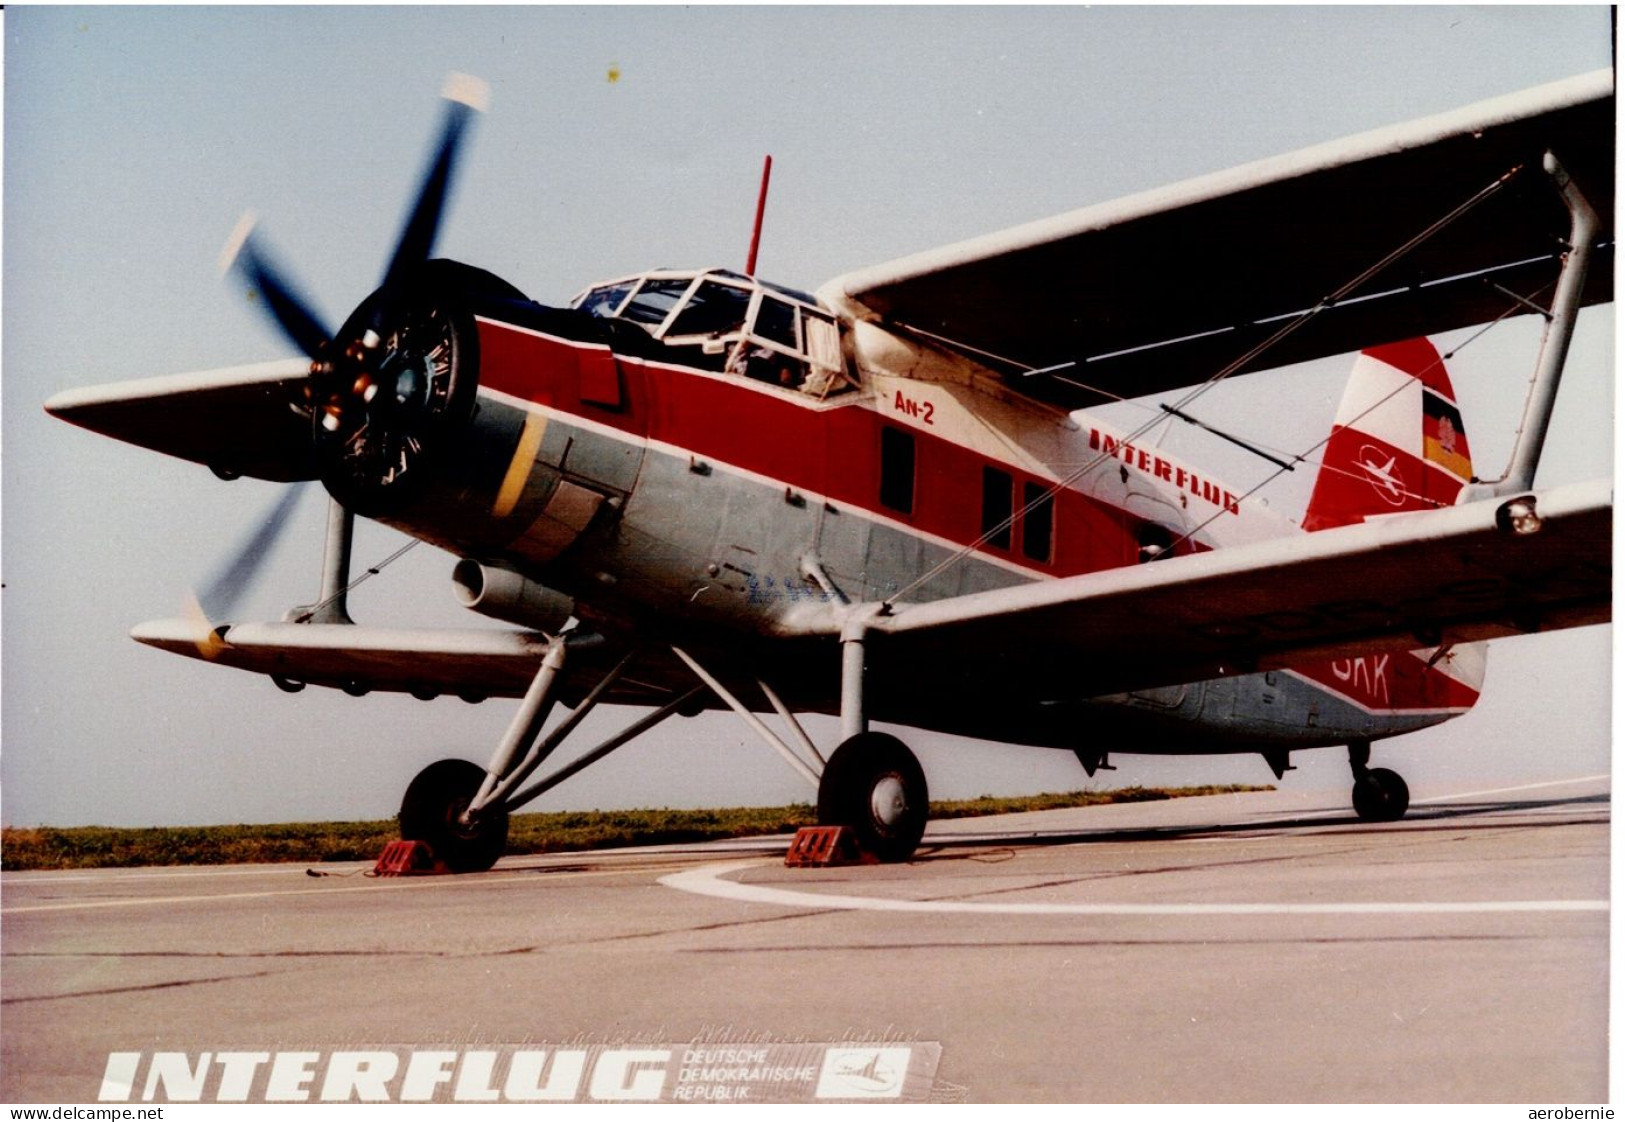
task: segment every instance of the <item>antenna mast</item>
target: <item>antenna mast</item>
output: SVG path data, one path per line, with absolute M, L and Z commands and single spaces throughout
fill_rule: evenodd
M 745 272 L 749 276 L 755 276 L 757 259 L 772 166 L 772 156 L 767 154 L 764 159 L 763 171 Z

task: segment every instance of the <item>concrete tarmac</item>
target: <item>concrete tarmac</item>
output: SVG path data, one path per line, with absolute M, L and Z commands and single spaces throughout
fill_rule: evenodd
M 1358 823 L 1339 795 L 1286 790 L 937 823 L 909 865 L 807 870 L 783 868 L 784 840 L 504 859 L 490 874 L 371 880 L 360 867 L 262 866 L 6 874 L 1 882 L 0 1099 L 14 1103 L 93 1102 L 111 1052 L 329 1051 L 378 1045 L 610 1044 L 712 1040 L 939 1043 L 933 1100 L 1067 1102 L 1433 1102 L 1594 1103 L 1607 1101 L 1609 780 L 1593 778 L 1488 791 L 1417 791 L 1410 815 L 1391 826 Z

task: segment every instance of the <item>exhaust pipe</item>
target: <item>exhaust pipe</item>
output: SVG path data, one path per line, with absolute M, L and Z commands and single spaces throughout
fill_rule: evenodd
M 573 614 L 575 606 L 573 599 L 507 568 L 464 558 L 457 562 L 453 571 L 453 583 L 458 600 L 463 606 L 488 617 L 551 634 L 558 634 Z

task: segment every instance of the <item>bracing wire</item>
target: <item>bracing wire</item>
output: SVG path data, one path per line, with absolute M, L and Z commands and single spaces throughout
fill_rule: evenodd
M 1176 400 L 1174 409 L 1183 410 L 1225 379 L 1238 372 L 1323 313 L 1336 306 L 1363 285 L 1508 185 L 1525 167 L 1519 163 L 1325 297 L 1309 309 L 1285 322 L 1280 328 Z M 904 596 L 970 556 L 998 536 L 1090 472 L 1113 457 L 1103 450 L 974 540 L 884 599 L 883 611 L 890 612 Z M 1127 444 L 1138 440 L 1164 419 L 1160 413 L 1123 438 Z M 1246 498 L 1281 474 L 1280 469 L 1240 498 Z M 1216 514 L 1196 528 L 1201 529 L 1212 522 Z M 1187 540 L 1195 530 L 1187 532 L 1180 540 Z M 1309 450 L 1325 443 L 1324 439 Z
M 1440 367 L 1512 315 L 1524 309 L 1514 304 L 1494 319 L 1481 327 L 1451 351 L 1436 358 L 1421 374 L 1425 374 Z M 1345 425 L 1362 419 L 1408 387 L 1408 383 L 1403 382 L 1356 415 Z M 1239 502 L 1251 496 L 1281 476 L 1286 468 L 1278 468 L 1237 498 Z M 1214 521 L 1219 515 L 1215 513 L 1177 538 L 1170 549 L 1191 538 Z M 1294 458 L 1304 463 L 1306 457 L 1324 447 L 1332 438 L 1333 432 L 1329 432 Z M 1530 294 L 1529 298 L 1518 298 L 1521 304 L 1540 295 L 1552 286 L 1548 283 Z M 1438 501 L 1405 492 L 1409 496 L 1443 506 Z M 1322 464 L 1322 470 L 1330 470 L 1349 475 L 1354 474 Z
M 368 568 L 360 575 L 340 589 L 321 601 L 304 609 L 294 618 L 293 623 L 307 623 L 320 611 L 335 602 L 347 596 L 349 592 L 395 562 L 420 543 L 421 539 L 414 538 L 375 565 Z

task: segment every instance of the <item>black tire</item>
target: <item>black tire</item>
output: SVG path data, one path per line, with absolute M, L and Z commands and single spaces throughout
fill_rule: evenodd
M 402 839 L 425 842 L 437 859 L 453 872 L 476 872 L 490 869 L 505 850 L 509 821 L 506 811 L 485 812 L 472 824 L 465 825 L 458 820 L 477 792 L 486 774 L 484 769 L 466 760 L 446 759 L 427 766 L 412 781 L 405 792 L 398 819 Z
M 918 847 L 926 825 L 929 811 L 927 787 L 923 771 L 914 754 L 898 739 L 887 734 L 870 732 L 851 737 L 839 746 L 826 765 L 819 787 L 817 811 L 819 824 L 851 827 L 862 850 L 887 863 L 906 861 Z
M 1404 815 L 1409 805 L 1408 786 L 1400 775 L 1386 768 L 1375 768 L 1368 771 L 1356 780 L 1353 790 L 1353 805 L 1358 816 L 1364 821 L 1383 822 L 1396 821 Z

